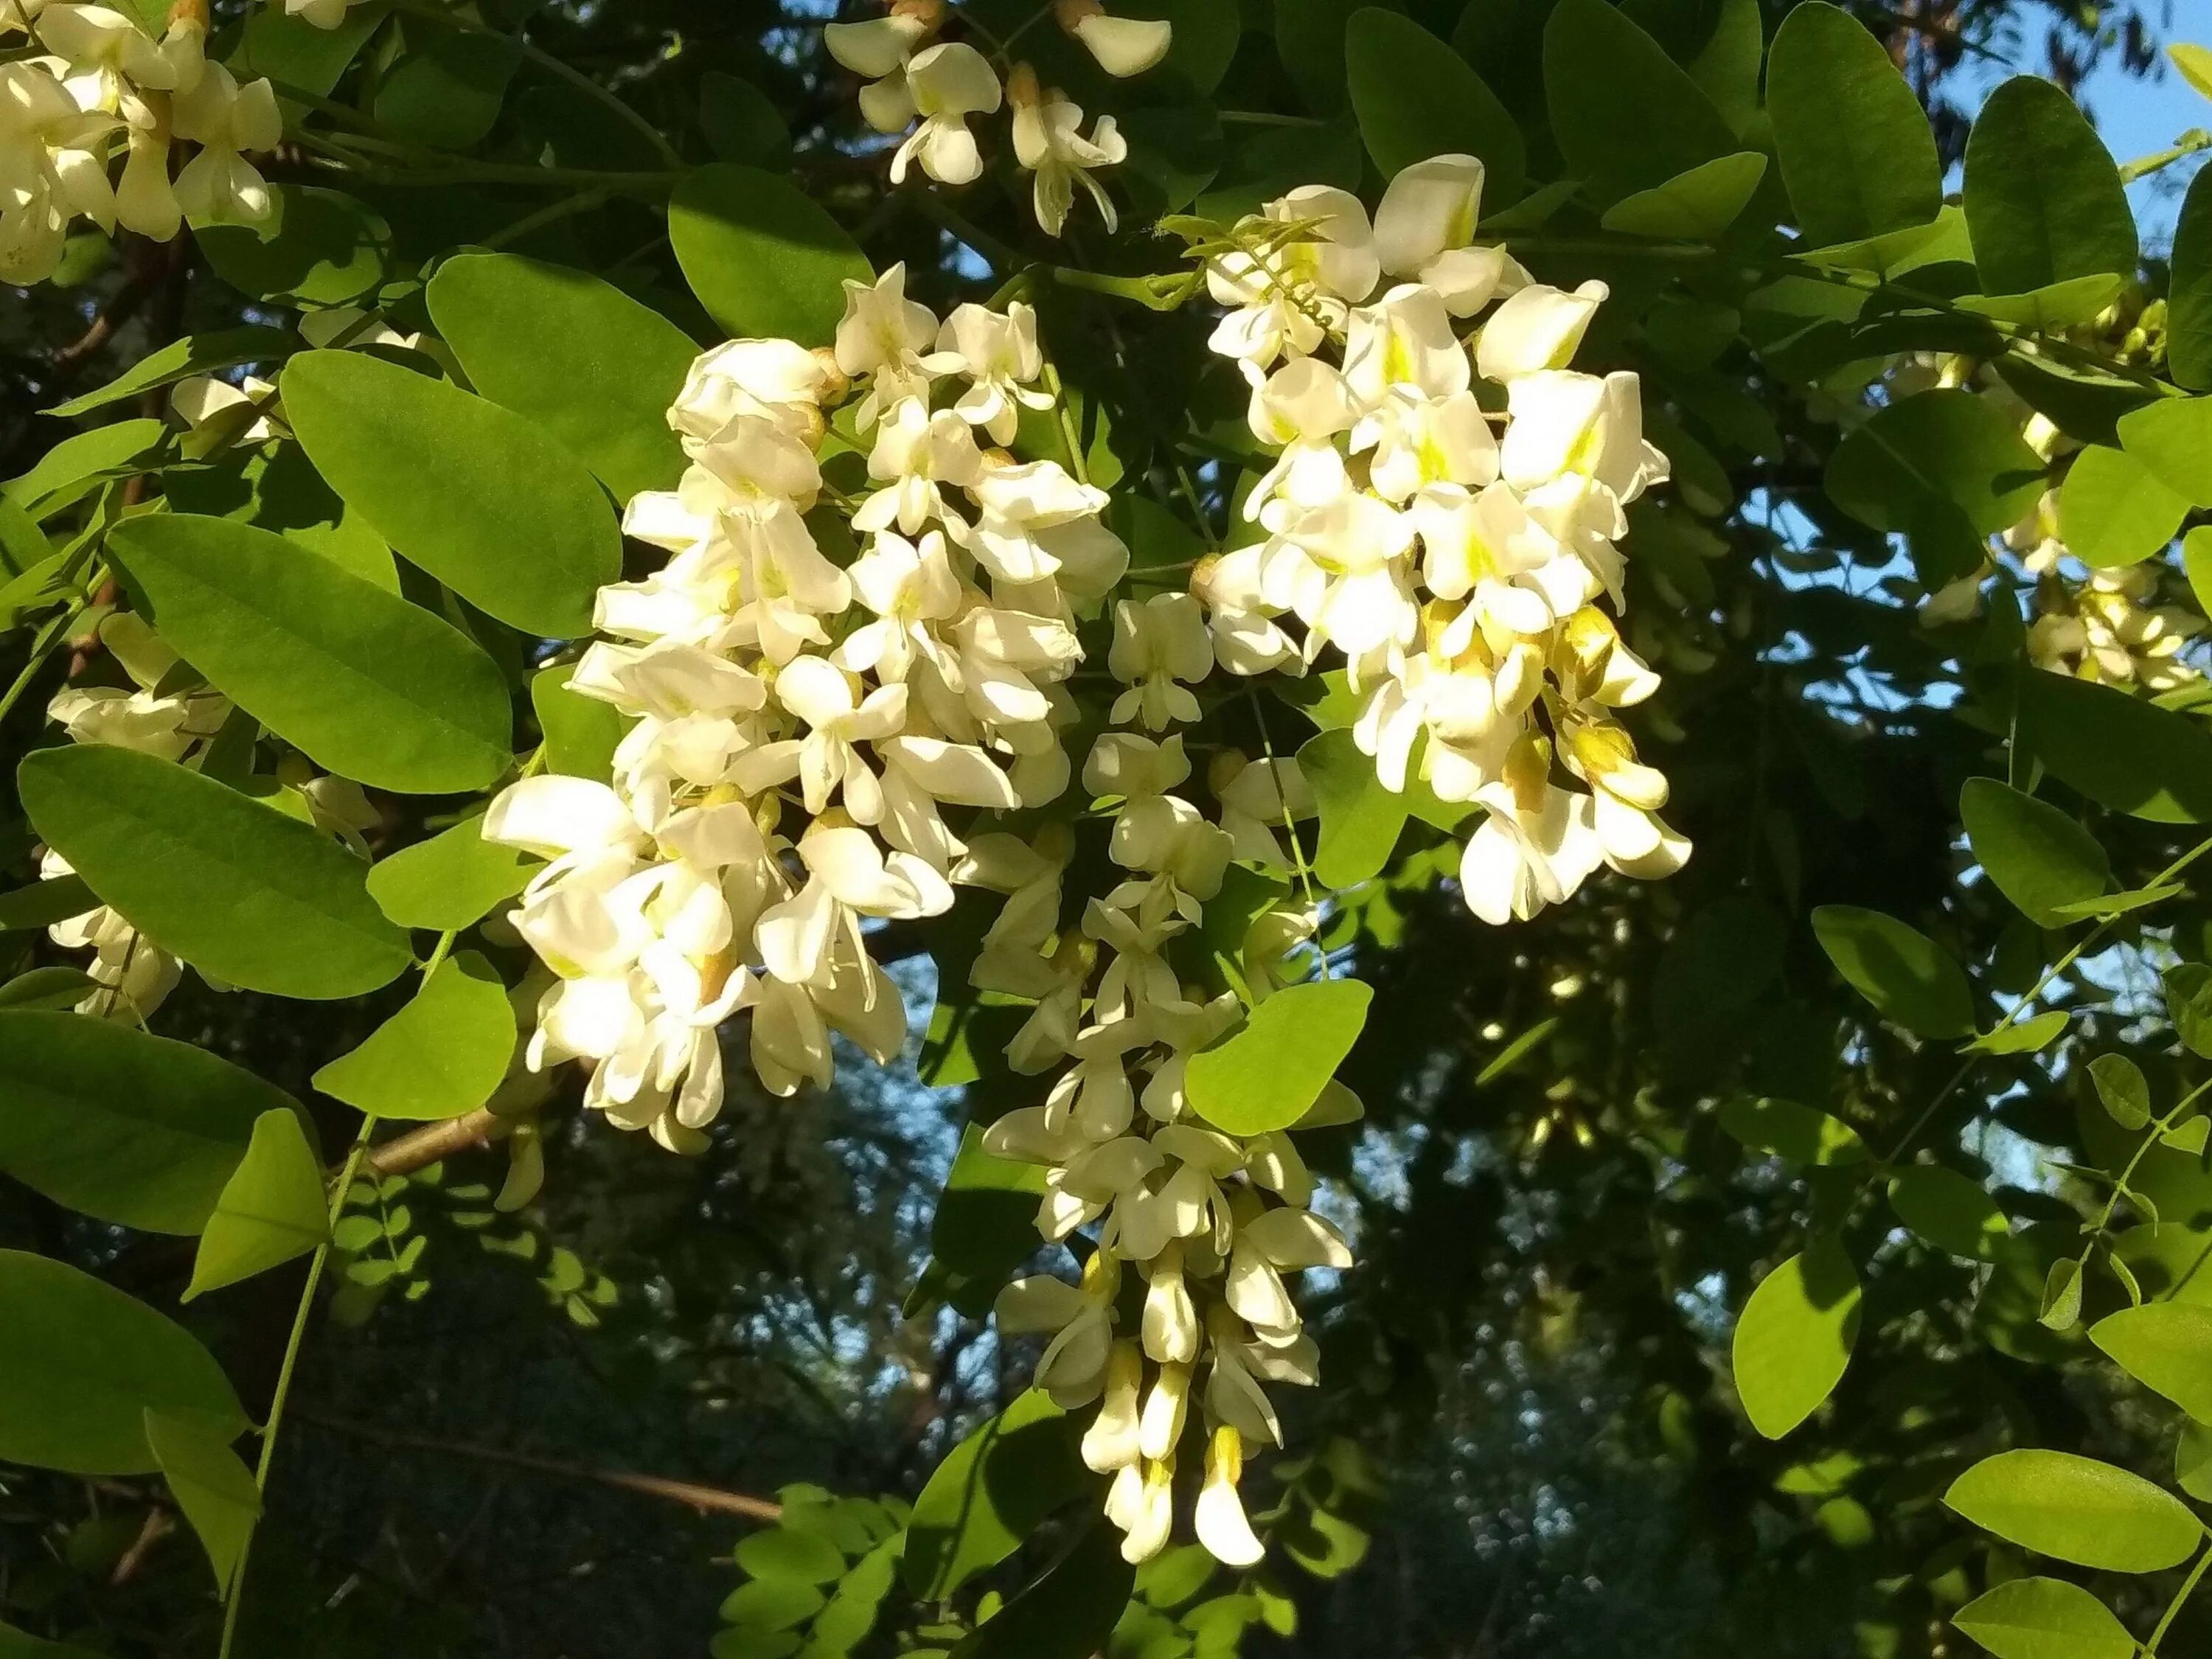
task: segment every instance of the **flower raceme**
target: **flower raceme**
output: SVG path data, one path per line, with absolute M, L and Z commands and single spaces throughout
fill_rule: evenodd
M 0 39 L 26 33 L 37 54 L 0 65 L 0 280 L 21 285 L 44 281 L 59 266 L 70 225 L 82 217 L 111 234 L 119 228 L 161 240 L 172 240 L 184 223 L 260 222 L 272 211 L 270 188 L 249 157 L 274 149 L 283 138 L 283 124 L 272 87 L 265 79 L 244 83 L 204 55 L 210 15 L 204 0 L 177 0 L 159 40 L 125 13 L 101 4 L 51 3 L 0 7 Z M 178 143 L 195 147 L 172 183 L 169 155 Z
M 1474 246 L 1484 169 L 1474 157 L 1447 155 L 1401 170 L 1371 221 L 1356 197 L 1327 186 L 1297 189 L 1236 228 L 1237 249 L 1208 258 L 1207 284 L 1225 313 L 1210 343 L 1238 363 L 1251 387 L 1250 430 L 1279 459 L 1244 499 L 1243 542 L 1201 564 L 1192 587 L 1206 604 L 1219 665 L 1240 676 L 1338 662 L 1362 705 L 1354 735 L 1393 792 L 1418 780 L 1444 801 L 1488 809 L 1461 863 L 1461 890 L 1475 915 L 1500 924 L 1562 900 L 1601 864 L 1642 878 L 1679 869 L 1690 848 L 1656 816 L 1668 797 L 1665 778 L 1642 762 L 1613 712 L 1650 696 L 1658 680 L 1622 641 L 1600 601 L 1621 601 L 1624 507 L 1668 473 L 1664 457 L 1644 439 L 1637 376 L 1583 374 L 1569 367 L 1606 289 L 1592 282 L 1570 293 L 1534 283 L 1502 249 Z M 1478 382 L 1503 394 L 1486 404 Z

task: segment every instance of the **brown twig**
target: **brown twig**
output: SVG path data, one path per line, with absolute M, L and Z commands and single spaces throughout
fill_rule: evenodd
M 701 1513 L 728 1515 L 772 1523 L 782 1517 L 782 1505 L 775 1501 L 693 1482 L 597 1468 L 384 1428 L 330 1417 L 295 1406 L 291 1415 L 296 1419 L 343 1436 L 398 1449 L 457 1457 L 562 1478 L 592 1482 L 684 1504 Z
M 370 1150 L 363 1164 L 363 1173 L 380 1177 L 412 1173 L 460 1152 L 489 1146 L 497 1119 L 489 1109 L 479 1109 L 463 1116 L 431 1124 Z
M 175 1529 L 175 1520 L 166 1508 L 157 1505 L 149 1510 L 139 1532 L 131 1545 L 115 1564 L 108 1580 L 109 1587 L 119 1587 L 127 1583 L 135 1577 L 155 1547 Z

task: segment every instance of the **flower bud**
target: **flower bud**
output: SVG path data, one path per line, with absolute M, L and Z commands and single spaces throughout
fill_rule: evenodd
M 1172 25 L 1168 21 L 1113 17 L 1106 13 L 1098 0 L 1056 0 L 1054 13 L 1063 29 L 1076 38 L 1108 74 L 1120 79 L 1131 77 L 1154 68 L 1164 58 L 1172 43 Z

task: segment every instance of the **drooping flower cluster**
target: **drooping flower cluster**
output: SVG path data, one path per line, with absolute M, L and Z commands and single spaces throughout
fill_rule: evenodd
M 872 284 L 852 283 L 834 352 L 776 340 L 739 340 L 700 357 L 669 416 L 691 462 L 678 490 L 635 497 L 624 528 L 673 556 L 649 579 L 601 590 L 595 642 L 575 666 L 570 685 L 633 718 L 611 781 L 526 777 L 494 802 L 485 835 L 552 860 L 527 889 L 514 924 L 556 973 L 530 1046 L 533 1069 L 574 1057 L 592 1063 L 586 1103 L 678 1149 L 695 1146 L 723 1101 L 718 1024 L 750 1008 L 754 1069 L 778 1095 L 831 1081 L 830 1032 L 842 1031 L 880 1061 L 896 1055 L 907 1031 L 902 1000 L 862 943 L 868 921 L 941 915 L 967 845 L 945 809 L 1012 810 L 1054 799 L 1070 778 L 1058 731 L 1074 716 L 1062 684 L 1081 657 L 1073 624 L 1121 578 L 1128 553 L 1099 520 L 1107 498 L 1053 461 L 1018 462 L 1006 453 L 1024 408 L 1050 409 L 1033 313 L 962 306 L 943 322 L 905 295 L 903 266 Z M 823 460 L 867 478 L 848 496 L 824 481 Z M 834 436 L 828 415 L 850 396 L 849 422 Z M 823 551 L 864 538 L 848 566 Z
M 1668 781 L 1643 763 L 1613 711 L 1649 697 L 1658 679 L 1622 641 L 1599 600 L 1621 601 L 1624 507 L 1668 474 L 1665 458 L 1644 439 L 1637 375 L 1581 374 L 1567 367 L 1607 289 L 1595 282 L 1570 293 L 1534 283 L 1502 248 L 1474 243 L 1484 169 L 1472 156 L 1445 155 L 1401 170 L 1373 220 L 1350 193 L 1318 185 L 1295 191 L 1236 228 L 1237 250 L 1208 258 L 1212 297 L 1228 309 L 1211 344 L 1239 363 L 1251 387 L 1250 429 L 1279 459 L 1243 505 L 1253 539 L 1202 565 L 1193 586 L 1206 603 L 1219 663 L 1234 674 L 1303 670 L 1333 651 L 1364 705 L 1354 734 L 1393 792 L 1418 779 L 1445 801 L 1488 810 L 1465 848 L 1460 878 L 1469 908 L 1492 923 L 1527 917 L 1569 894 L 1601 864 L 1642 878 L 1679 869 L 1690 847 L 1659 818 Z M 1503 413 L 1484 402 L 1486 385 L 1502 390 Z
M 161 241 L 175 237 L 185 221 L 258 222 L 272 210 L 270 188 L 248 156 L 272 149 L 282 141 L 282 120 L 272 87 L 265 79 L 240 85 L 229 70 L 204 56 L 210 15 L 205 0 L 179 0 L 159 40 L 119 10 L 74 0 L 5 0 L 0 6 L 0 39 L 27 34 L 37 55 L 0 64 L 0 281 L 22 285 L 45 280 L 58 267 L 71 224 L 82 217 L 110 234 L 119 227 Z M 172 181 L 170 152 L 177 142 L 197 147 Z
M 946 20 L 944 0 L 893 0 L 887 15 L 825 27 L 825 44 L 838 63 L 866 80 L 859 97 L 864 118 L 879 132 L 907 135 L 891 159 L 890 181 L 901 184 L 913 165 L 939 184 L 971 184 L 983 173 L 983 155 L 968 122 L 1012 104 L 1012 137 L 1018 163 L 1034 175 L 1033 201 L 1037 222 L 1049 235 L 1061 234 L 1079 185 L 1092 198 L 1109 232 L 1116 228 L 1117 211 L 1093 172 L 1126 161 L 1128 148 L 1112 116 L 1100 115 L 1087 137 L 1081 131 L 1085 112 L 1062 89 L 1044 86 L 1029 64 L 1012 64 L 1004 82 L 984 53 L 964 41 L 936 40 Z M 1064 30 L 1082 43 L 1105 71 L 1118 77 L 1133 76 L 1158 64 L 1172 42 L 1168 21 L 1112 17 L 1098 0 L 1057 0 L 1052 9 Z
M 1206 1450 L 1194 1522 L 1198 1539 L 1224 1564 L 1249 1566 L 1263 1555 L 1237 1492 L 1246 1449 L 1281 1443 L 1281 1425 L 1264 1383 L 1315 1384 L 1319 1358 L 1283 1277 L 1302 1268 L 1350 1267 L 1351 1252 L 1334 1226 L 1308 1208 L 1314 1184 L 1287 1132 L 1239 1138 L 1196 1118 L 1184 1091 L 1188 1058 L 1239 1024 L 1246 1011 L 1233 991 L 1212 997 L 1186 983 L 1170 958 L 1176 937 L 1200 923 L 1235 859 L 1285 867 L 1279 832 L 1314 810 L 1295 760 L 1248 762 L 1231 753 L 1212 769 L 1220 823 L 1181 793 L 1192 775 L 1182 735 L 1169 729 L 1200 714 L 1187 684 L 1206 678 L 1212 657 L 1200 606 L 1187 593 L 1117 604 L 1111 669 L 1126 690 L 1113 716 L 1146 729 L 1103 733 L 1085 761 L 1085 789 L 1113 806 L 1109 854 L 1127 878 L 1085 906 L 1079 935 L 1057 940 L 1061 866 L 1047 848 L 977 845 L 1012 894 L 972 975 L 978 987 L 1039 999 L 1008 1052 L 1015 1071 L 1032 1074 L 1065 1065 L 1040 1105 L 1010 1112 L 985 1132 L 987 1151 L 1048 1168 L 1038 1231 L 1054 1243 L 1098 1224 L 1079 1285 L 1047 1275 L 1016 1280 L 999 1298 L 1001 1331 L 1050 1333 L 1035 1379 L 1066 1410 L 1097 1405 L 1081 1445 L 1087 1465 L 1113 1477 L 1105 1507 L 1133 1563 L 1158 1554 L 1173 1529 L 1178 1452 L 1195 1405 Z M 1313 912 L 1304 907 L 1265 912 L 1242 942 L 1243 974 L 1255 1003 L 1280 985 L 1282 963 L 1313 932 Z M 1342 1123 L 1357 1113 L 1347 1091 L 1333 1088 L 1310 1118 Z M 1130 1273 L 1142 1279 L 1141 1296 L 1122 1295 Z
M 2035 580 L 2034 612 L 2026 642 L 2029 660 L 2039 669 L 2155 695 L 2195 684 L 2203 674 L 2181 655 L 2207 628 L 2206 618 L 2168 592 L 2173 585 L 2163 561 L 2155 558 L 2118 568 L 2087 568 L 2078 575 L 2059 531 L 2058 490 L 2051 489 L 2002 538 L 2002 546 Z M 2045 416 L 2030 408 L 1989 366 L 1964 357 L 1923 355 L 1903 360 L 1890 371 L 1886 382 L 1893 397 L 1933 387 L 1969 387 L 2018 428 L 2026 444 L 2047 464 L 2078 447 Z M 1998 566 L 1992 556 L 1971 574 L 1944 585 L 1922 602 L 1920 621 L 1930 627 L 1966 621 L 1983 612 L 1985 585 Z

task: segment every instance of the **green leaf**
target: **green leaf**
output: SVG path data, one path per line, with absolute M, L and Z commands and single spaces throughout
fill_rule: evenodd
M 350 1053 L 321 1067 L 312 1079 L 317 1090 L 377 1117 L 414 1121 L 439 1121 L 464 1115 L 483 1105 L 497 1089 L 514 1055 L 517 1027 L 505 988 L 494 970 L 478 956 L 463 951 L 440 966 L 411 1001 Z
M 2124 1129 L 2138 1130 L 2148 1125 L 2152 1114 L 2148 1085 L 2139 1067 L 2126 1055 L 2107 1053 L 2091 1060 L 2088 1069 L 2095 1091 L 2108 1115 Z
M 2167 969 L 2162 979 L 2171 1020 L 2184 1046 L 2199 1057 L 2212 1058 L 2212 969 L 2197 963 L 2183 963 Z
M 2147 468 L 2153 477 L 2198 507 L 2212 507 L 2212 398 L 2197 397 L 2154 401 L 2120 417 L 2116 427 L 2123 448 Z
M 757 1579 L 741 1585 L 725 1600 L 719 1611 L 722 1620 L 750 1632 L 772 1632 L 787 1630 L 813 1617 L 824 1605 L 827 1598 L 816 1585 L 791 1577 Z
M 1875 36 L 1861 21 L 1830 4 L 1800 3 L 1789 10 L 1773 41 L 1767 68 L 1767 108 L 1782 175 L 1808 245 L 1816 246 L 1859 240 L 1930 222 L 1942 206 L 1941 167 L 1933 132 L 1919 100 Z
M 0 1009 L 40 1012 L 68 1011 L 103 988 L 86 974 L 74 968 L 54 967 L 33 969 L 0 984 Z
M 788 337 L 810 347 L 830 344 L 844 311 L 843 282 L 872 282 L 868 260 L 841 225 L 788 176 L 725 162 L 696 168 L 677 187 L 669 206 L 669 236 L 685 278 L 711 316 L 735 337 Z
M 253 1476 L 230 1446 L 228 1438 L 191 1419 L 169 1416 L 149 1407 L 144 1413 L 145 1436 L 178 1506 L 199 1539 L 213 1567 L 220 1599 L 228 1600 L 249 1539 L 261 1513 L 261 1496 Z
M 2184 540 L 2184 567 L 2191 589 L 2201 609 L 2212 612 L 2212 525 L 2192 529 Z
M 828 1584 L 844 1575 L 846 1559 L 835 1545 L 817 1534 L 777 1526 L 755 1534 L 737 1544 L 734 1559 L 740 1568 L 757 1579 L 786 1579 L 814 1585 Z
M 547 751 L 547 769 L 557 774 L 603 781 L 612 774 L 614 753 L 627 729 L 629 721 L 611 704 L 569 690 L 570 665 L 562 665 L 542 668 L 531 678 L 531 696 Z
M 380 77 L 373 108 L 376 121 L 398 137 L 439 149 L 466 150 L 484 138 L 496 124 L 507 85 L 521 58 L 519 44 L 500 33 L 458 29 L 433 35 L 424 46 L 414 46 L 410 28 L 410 48 Z
M 1625 197 L 1601 216 L 1602 228 L 1631 234 L 1700 241 L 1717 241 L 1749 204 L 1766 172 L 1766 156 L 1755 152 L 1737 152 L 1705 162 L 1655 187 Z
M 100 902 L 80 877 L 70 876 L 37 881 L 0 896 L 0 933 L 39 931 L 98 907 Z
M 297 443 L 283 443 L 221 465 L 176 468 L 164 475 L 163 491 L 173 512 L 231 520 L 280 535 L 355 575 L 396 595 L 400 590 L 397 568 L 389 549 L 357 511 L 351 510 L 322 478 Z
M 22 760 L 16 776 L 24 808 L 43 839 L 64 855 L 100 896 L 156 944 L 217 980 L 247 988 L 310 1000 L 356 997 L 390 981 L 411 960 L 407 941 L 380 914 L 364 890 L 366 866 L 319 831 L 199 775 L 149 756 L 112 747 L 73 746 L 37 751 Z
M 1601 204 L 1656 186 L 1705 162 L 1741 149 L 1730 128 L 1700 87 L 1634 21 L 1605 0 L 1559 0 L 1544 29 L 1543 78 L 1553 130 L 1571 174 L 1583 179 L 1589 196 Z
M 2008 1580 L 1969 1603 L 1953 1616 L 1953 1623 L 1998 1659 L 2133 1659 L 2138 1647 L 2126 1628 L 2088 1591 L 2066 1581 L 2032 1577 Z
M 194 375 L 203 375 L 243 364 L 272 361 L 287 356 L 298 341 L 289 331 L 258 325 L 245 326 L 185 337 L 163 346 L 101 387 L 72 398 L 46 412 L 57 417 L 71 418 Z
M 1346 23 L 1343 47 L 1350 100 L 1366 149 L 1386 180 L 1413 163 L 1449 153 L 1479 156 L 1485 165 L 1484 205 L 1495 208 L 1520 198 L 1525 188 L 1526 155 L 1519 127 L 1480 76 L 1448 46 L 1408 17 L 1370 5 L 1353 13 Z
M 2134 565 L 2163 550 L 2178 533 L 2191 502 L 2168 488 L 2139 459 L 2120 449 L 2092 445 L 2076 457 L 2067 473 L 2059 496 L 2059 533 L 2068 550 L 2095 570 Z
M 2020 435 L 2017 422 L 2008 421 L 1980 396 L 1961 388 L 1927 392 L 1886 406 L 1850 433 L 1833 450 L 1824 480 L 1828 495 L 1850 515 L 1879 532 L 1905 533 L 1916 529 L 1916 514 L 1930 500 L 1957 507 L 1975 535 L 1988 536 L 2009 528 L 2033 507 L 2045 488 L 2045 463 Z
M 2204 1540 L 2203 1527 L 2181 1502 L 2136 1474 L 2091 1459 L 2060 1451 L 2024 1449 L 2004 1452 L 1982 1461 L 1960 1476 L 1945 1493 L 1944 1503 L 1967 1521 L 2024 1548 L 2084 1566 L 2136 1573 L 2163 1571 L 2189 1558 Z
M 1277 54 L 1300 99 L 1316 114 L 1334 115 L 1346 106 L 1348 72 L 1346 46 L 1349 20 L 1363 5 L 1363 0 L 1273 0 L 1273 27 Z
M 2089 1331 L 2090 1340 L 2138 1382 L 2178 1404 L 2200 1423 L 2212 1424 L 2212 1309 L 2172 1302 L 2158 1302 L 2120 1310 L 2098 1322 Z
M 501 672 L 484 651 L 440 617 L 269 532 L 227 520 L 165 514 L 118 526 L 107 544 L 137 592 L 150 602 L 163 640 L 248 714 L 328 770 L 375 787 L 417 794 L 481 790 L 513 764 L 512 712 Z
M 1370 988 L 1355 980 L 1331 980 L 1285 988 L 1257 1006 L 1244 1025 L 1228 1039 L 1189 1058 L 1185 1086 L 1193 1109 L 1208 1121 L 1233 1134 L 1249 1136 L 1296 1124 L 1316 1102 L 1355 1043 L 1364 1024 L 1372 994 Z
M 1902 1171 L 1888 1183 L 1888 1196 L 1893 1209 L 1908 1229 L 1921 1238 L 1953 1255 L 1972 1260 L 1991 1261 L 2009 1233 L 2006 1216 L 1980 1184 L 1957 1171 L 1935 1165 L 1916 1165 Z
M 716 158 L 723 161 L 765 166 L 781 161 L 789 151 L 791 138 L 787 122 L 767 94 L 751 82 L 718 70 L 709 70 L 701 76 L 699 89 L 699 125 Z
M 254 1126 L 250 1148 L 223 1189 L 198 1247 L 185 1301 L 263 1273 L 316 1249 L 330 1237 L 322 1168 L 304 1133 L 297 1109 L 289 1106 L 264 1113 Z
M 529 634 L 569 638 L 588 632 L 595 592 L 620 575 L 622 547 L 614 516 L 599 486 L 553 434 L 507 409 L 370 355 L 343 351 L 311 351 L 292 359 L 283 377 L 287 416 L 308 453 L 333 488 L 399 553 L 490 615 Z
M 979 1306 L 986 1304 L 1014 1269 L 1036 1251 L 1037 1242 L 1035 1218 L 1045 1188 L 1042 1167 L 995 1157 L 983 1150 L 981 1128 L 971 1122 L 964 1129 L 933 1218 L 930 1248 L 933 1261 L 974 1287 L 954 1299 Z
M 2067 94 L 2048 81 L 2024 76 L 2007 81 L 1989 96 L 1970 132 L 1966 153 L 1963 199 L 1983 289 L 1989 293 L 2023 293 L 2080 276 L 2108 273 L 2132 278 L 2139 252 L 2134 220 L 2117 168 L 2089 122 Z
M 1810 1108 L 1784 1100 L 1739 1096 L 1723 1103 L 1719 1115 L 1723 1128 L 1747 1146 L 1801 1164 L 1825 1166 L 1861 1163 L 1870 1156 L 1869 1150 L 1856 1131 L 1836 1118 Z
M 2193 43 L 2170 43 L 2166 48 L 2168 57 L 2185 82 L 2202 96 L 2212 100 L 2212 49 Z
M 2106 309 L 2128 284 L 2119 276 L 2096 274 L 2066 280 L 2025 293 L 1961 295 L 1954 303 L 1959 311 L 2028 330 L 2051 332 L 2089 322 Z
M 2193 1420 L 2185 1422 L 2177 1443 L 2175 1463 L 2176 1484 L 2198 1501 L 2212 1501 L 2212 1428 Z
M 1121 1559 L 1118 1528 L 1097 1517 L 1068 1552 L 954 1650 L 953 1659 L 1080 1659 L 1103 1651 L 1130 1597 L 1136 1570 Z
M 160 419 L 143 418 L 124 421 L 73 434 L 53 446 L 27 471 L 0 486 L 0 493 L 38 519 L 77 498 L 90 483 L 136 471 L 166 436 L 167 428 Z
M 367 889 L 387 918 L 400 927 L 457 933 L 478 922 L 502 902 L 521 891 L 544 861 L 484 840 L 482 833 L 483 816 L 480 812 L 421 842 L 396 853 L 371 867 L 367 878 Z
M 1950 1038 L 1967 1036 L 1975 1030 L 1972 991 L 1958 963 L 1924 935 L 1903 922 L 1877 912 L 1848 906 L 1825 906 L 1813 912 L 1813 927 L 1821 947 L 1843 975 L 1887 1019 L 1923 1037 Z
M 2172 254 L 2166 338 L 2168 370 L 2176 384 L 2195 392 L 2212 391 L 2212 180 L 2200 169 L 2185 196 L 2177 221 Z
M 2170 823 L 2212 822 L 2212 737 L 2201 724 L 2115 689 L 2060 674 L 2027 671 L 2018 679 L 2018 742 L 2054 775 L 2097 804 L 2148 821 Z
M 1732 1368 L 1737 1391 L 1753 1425 L 1765 1437 L 1776 1440 L 1799 1426 L 1833 1391 L 1847 1365 L 1860 1325 L 1862 1293 L 1850 1259 L 1833 1238 L 1821 1236 L 1770 1273 L 1755 1287 L 1738 1322 L 1732 1345 Z
M 2069 1017 L 2064 1010 L 2052 1010 L 2021 1023 L 2005 1023 L 1977 1038 L 1972 1047 L 1984 1053 L 2002 1055 L 2039 1052 L 2068 1029 Z
M 915 1504 L 902 1568 L 905 1584 L 921 1601 L 942 1601 L 969 1579 L 1012 1554 L 1045 1516 L 1076 1497 L 1092 1480 L 1077 1455 L 1080 1430 L 1043 1392 L 1031 1389 L 962 1442 L 936 1468 Z
M 347 305 L 373 292 L 388 276 L 392 257 L 392 228 L 380 215 L 351 196 L 323 187 L 283 184 L 273 186 L 274 213 L 263 225 L 215 224 L 195 228 L 194 235 L 217 276 L 250 298 L 281 301 L 314 308 Z
M 1736 134 L 1748 137 L 1761 115 L 1761 68 L 1767 54 L 1759 0 L 1720 0 L 1718 18 L 1710 38 L 1685 67 Z M 1470 5 L 1470 14 L 1481 9 Z
M 2059 908 L 2101 896 L 2110 881 L 2110 860 L 2096 839 L 2065 812 L 1993 778 L 1973 778 L 1962 786 L 1960 809 L 1972 854 L 1996 889 L 2030 920 L 2045 927 L 2063 925 Z
M 431 318 L 481 395 L 534 421 L 563 443 L 623 501 L 642 490 L 674 489 L 685 460 L 666 417 L 698 350 L 689 337 L 659 313 L 588 273 L 506 253 L 476 253 L 456 258 L 441 265 L 427 289 Z
M 365 42 L 388 15 L 385 6 L 372 3 L 349 7 L 334 27 L 320 27 L 301 17 L 264 6 L 248 14 L 238 45 L 230 57 L 229 65 L 241 82 L 264 76 L 274 82 L 280 94 L 290 90 L 327 97 Z
M 1326 886 L 1340 891 L 1372 878 L 1388 865 L 1410 811 L 1407 797 L 1390 792 L 1379 781 L 1374 760 L 1360 750 L 1350 728 L 1325 731 L 1303 745 L 1297 755 L 1300 769 L 1314 792 L 1320 823 L 1320 838 L 1313 866 L 1315 876 Z
M 247 1428 L 246 1417 L 221 1367 L 193 1336 L 155 1310 L 64 1263 L 20 1251 L 0 1251 L 0 1327 L 9 1336 L 0 1346 L 0 1461 L 82 1474 L 128 1475 L 154 1473 L 159 1463 L 147 1442 L 143 1413 L 150 1409 L 199 1424 L 209 1431 L 231 1437 Z
M 61 1012 L 18 1010 L 0 1013 L 0 1170 L 56 1202 L 115 1224 L 179 1235 L 198 1234 L 207 1222 L 264 1113 L 293 1109 L 289 1095 L 200 1048 L 152 1036 L 117 1023 Z

